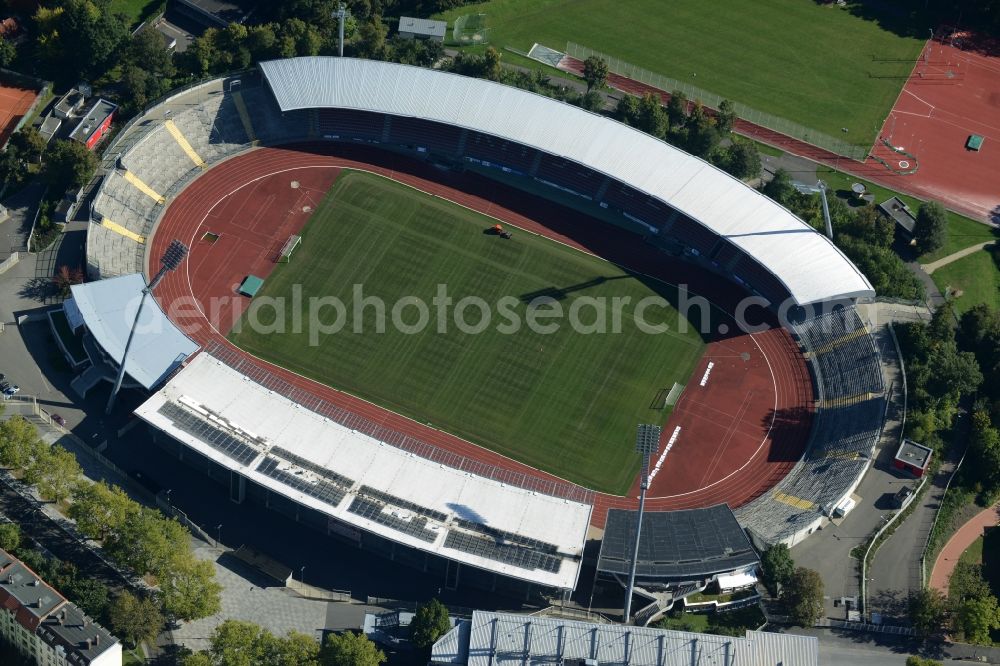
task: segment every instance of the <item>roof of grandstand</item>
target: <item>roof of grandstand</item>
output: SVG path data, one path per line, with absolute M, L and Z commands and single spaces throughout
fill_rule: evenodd
M 747 537 L 727 505 L 722 504 L 701 509 L 644 512 L 640 539 L 637 572 L 640 577 L 679 580 L 689 580 L 737 570 L 757 563 L 758 559 Z M 597 568 L 601 572 L 616 574 L 628 574 L 638 511 L 610 509 L 608 515 Z
M 717 168 L 643 132 L 607 118 L 543 96 L 493 82 L 394 63 L 327 57 L 305 57 L 259 63 L 282 112 L 311 108 L 344 108 L 426 119 L 489 134 L 571 160 L 627 184 L 662 201 L 730 241 L 758 261 L 783 283 L 799 305 L 842 298 L 874 296 L 873 288 L 861 272 L 826 238 L 779 204 Z
M 340 424 L 266 388 L 203 351 L 134 413 L 204 456 L 287 498 L 351 525 L 403 544 L 490 571 L 550 587 L 573 588 L 577 582 L 592 506 L 504 484 L 423 458 Z
M 612 624 L 598 624 L 543 616 L 488 612 L 476 610 L 471 620 L 463 620 L 432 647 L 431 664 L 467 664 L 471 666 L 502 666 L 506 664 L 567 663 L 628 664 L 632 666 L 736 666 L 742 664 L 757 666 L 818 666 L 818 640 L 814 637 L 747 630 L 744 638 Z
M 109 279 L 71 286 L 73 301 L 87 328 L 101 347 L 116 363 L 120 364 L 146 282 L 140 272 Z M 189 356 L 198 349 L 198 345 L 185 336 L 167 317 L 153 297 L 148 297 L 138 323 L 125 368 L 128 375 L 149 390 L 159 384 Z

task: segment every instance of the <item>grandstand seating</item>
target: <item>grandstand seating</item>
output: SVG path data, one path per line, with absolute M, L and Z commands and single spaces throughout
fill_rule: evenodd
M 536 150 L 513 142 L 477 132 L 469 132 L 467 138 L 465 152 L 468 157 L 510 168 L 525 174 L 529 173 L 537 154 Z
M 241 91 L 244 102 L 249 111 L 257 139 L 266 144 L 276 144 L 296 140 L 307 139 L 309 126 L 307 111 L 293 111 L 285 114 L 281 113 L 271 95 L 264 87 L 248 87 Z
M 695 249 L 703 256 L 707 256 L 720 238 L 706 227 L 679 213 L 675 218 L 668 232 L 671 237 L 675 238 L 685 245 Z
M 432 152 L 454 155 L 458 153 L 461 136 L 461 129 L 455 127 L 421 119 L 393 116 L 390 122 L 389 142 L 403 146 L 420 147 Z
M 385 123 L 385 116 L 381 114 L 343 109 L 319 109 L 318 114 L 318 126 L 320 135 L 325 138 L 336 138 L 344 140 L 357 140 L 375 142 L 381 142 Z
M 840 308 L 794 327 L 795 331 L 807 352 L 811 352 L 814 374 L 820 385 L 821 402 L 816 413 L 806 454 L 786 477 L 766 494 L 736 511 L 739 521 L 765 541 L 772 542 L 792 538 L 813 527 L 822 515 L 829 515 L 836 505 L 860 480 L 871 460 L 881 432 L 887 402 L 879 359 L 874 342 L 854 308 Z
M 788 298 L 789 294 L 785 287 L 771 272 L 767 270 L 751 257 L 745 254 L 736 262 L 732 272 L 738 277 L 774 304 L 780 304 Z
M 242 148 L 249 142 L 231 95 L 225 94 L 217 94 L 206 101 L 174 117 L 174 122 L 191 144 L 196 153 L 208 164 L 215 162 Z
M 590 169 L 568 160 L 546 154 L 542 154 L 538 169 L 535 176 L 539 179 L 573 191 L 593 199 L 604 180 L 604 176 Z
M 673 209 L 661 202 L 623 183 L 613 182 L 608 187 L 602 198 L 604 203 L 621 211 L 627 212 L 653 226 L 662 226 L 674 214 Z

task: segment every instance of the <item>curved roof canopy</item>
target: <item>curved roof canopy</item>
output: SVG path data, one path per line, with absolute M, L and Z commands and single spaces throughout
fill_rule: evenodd
M 142 273 L 134 273 L 113 278 L 72 286 L 71 290 L 74 303 L 88 329 L 106 354 L 120 365 L 146 283 Z M 136 325 L 135 334 L 125 368 L 130 377 L 147 389 L 155 387 L 197 350 L 199 346 L 192 341 L 168 318 L 151 295 L 146 302 L 140 319 Z
M 874 289 L 862 273 L 826 238 L 779 204 L 711 165 L 645 133 L 615 121 L 540 95 L 488 81 L 401 64 L 333 57 L 305 57 L 259 63 L 282 111 L 313 108 L 343 108 L 425 119 L 481 132 L 526 145 L 586 166 L 655 197 L 697 221 L 751 255 L 784 284 L 799 305 L 842 298 L 874 296 Z

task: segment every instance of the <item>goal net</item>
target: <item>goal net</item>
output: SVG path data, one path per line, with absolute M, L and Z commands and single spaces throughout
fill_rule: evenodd
M 468 14 L 457 17 L 454 23 L 452 34 L 452 44 L 457 45 L 484 44 L 489 43 L 489 30 L 487 26 L 486 14 L 482 13 L 476 14 Z
M 297 235 L 291 235 L 284 243 L 278 255 L 277 260 L 278 263 L 288 263 L 292 254 L 301 242 L 301 237 Z

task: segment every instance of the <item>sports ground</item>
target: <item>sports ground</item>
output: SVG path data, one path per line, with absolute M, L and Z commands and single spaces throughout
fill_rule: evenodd
M 863 19 L 833 5 L 795 0 L 774 0 L 750 5 L 740 0 L 718 0 L 708 3 L 695 0 L 494 0 L 481 4 L 464 6 L 441 15 L 451 21 L 459 15 L 482 12 L 487 15 L 491 43 L 499 48 L 510 46 L 526 51 L 537 42 L 561 51 L 569 40 L 661 74 L 834 136 L 870 147 L 922 48 L 923 39 L 899 36 L 881 27 L 877 21 Z
M 497 221 L 375 174 L 344 170 L 301 233 L 302 242 L 290 261 L 273 270 L 255 303 L 275 298 L 291 303 L 296 287 L 306 296 L 333 297 L 345 304 L 344 329 L 310 342 L 310 331 L 291 332 L 293 314 L 289 308 L 279 322 L 272 307 L 246 313 L 230 340 L 256 356 L 477 443 L 492 450 L 587 487 L 620 494 L 629 487 L 640 463 L 633 451 L 633 431 L 638 422 L 662 424 L 669 413 L 663 400 L 674 383 L 685 384 L 705 345 L 693 326 L 682 326 L 675 308 L 651 308 L 642 315 L 648 325 L 669 327 L 663 334 L 644 333 L 635 326 L 636 304 L 649 297 L 676 301 L 676 288 L 629 273 L 601 259 L 534 234 L 516 232 L 510 241 L 485 232 Z M 427 306 L 429 315 L 423 327 L 415 304 L 400 311 L 405 331 L 386 321 L 381 332 L 374 304 L 365 308 L 361 320 L 353 317 L 361 306 L 361 297 L 376 297 L 386 304 L 386 320 L 394 304 L 415 298 Z M 554 303 L 565 313 L 577 311 L 581 332 L 574 331 L 567 319 L 558 320 L 553 334 L 527 326 L 528 311 L 550 311 Z M 455 322 L 454 307 L 439 318 L 432 304 L 440 284 L 454 303 L 477 298 L 490 309 L 487 319 L 476 305 L 463 310 L 463 332 Z M 612 310 L 620 312 L 620 332 L 613 331 Z M 497 304 L 507 297 L 508 312 L 501 317 Z M 338 318 L 331 308 L 323 314 L 328 325 Z M 272 327 L 279 323 L 290 332 L 275 334 Z M 535 307 L 533 299 L 548 301 Z M 265 329 L 249 325 L 258 320 Z
M 553 473 L 497 452 L 476 440 L 386 407 L 251 354 L 232 345 L 224 335 L 243 315 L 250 300 L 235 294 L 236 287 L 248 273 L 281 282 L 280 268 L 303 268 L 313 226 L 307 224 L 345 168 L 378 174 L 495 219 L 515 229 L 514 243 L 525 242 L 529 231 L 568 246 L 564 250 L 585 266 L 601 266 L 603 271 L 616 270 L 584 252 L 669 284 L 686 284 L 726 312 L 731 312 L 742 295 L 731 283 L 682 261 L 673 261 L 629 232 L 476 174 L 445 172 L 428 164 L 361 146 L 321 144 L 255 150 L 217 165 L 187 187 L 169 206 L 152 237 L 147 257 L 157 257 L 174 237 L 192 246 L 183 270 L 167 275 L 155 295 L 167 312 L 194 340 L 250 376 L 304 404 L 326 403 L 379 430 L 387 441 L 425 457 L 484 476 L 548 492 L 579 494 Z M 802 455 L 811 425 L 812 389 L 806 365 L 789 333 L 777 326 L 749 336 L 725 327 L 717 318 L 685 389 L 667 420 L 655 463 L 664 455 L 666 439 L 680 427 L 676 442 L 651 486 L 648 507 L 661 510 L 702 507 L 724 502 L 735 508 L 757 497 L 786 475 Z M 594 504 L 593 525 L 602 527 L 608 508 L 630 506 L 636 488 L 634 476 L 614 492 L 587 495 Z M 286 267 L 275 264 L 275 256 L 289 235 L 305 229 L 305 240 Z M 614 434 L 626 452 L 631 451 L 635 419 Z M 481 240 L 495 249 L 502 240 L 484 235 L 478 221 L 466 249 Z M 650 408 L 648 391 L 642 393 L 647 423 L 664 413 Z M 622 473 L 605 462 L 604 488 Z M 636 463 L 624 455 L 623 467 L 634 472 Z M 529 245 L 544 248 L 551 244 L 539 237 Z M 203 238 L 208 231 L 219 236 L 212 242 Z M 367 335 L 363 344 L 378 344 Z
M 0 83 L 0 146 L 4 145 L 21 119 L 30 109 L 38 93 L 33 89 L 23 87 L 10 83 Z

